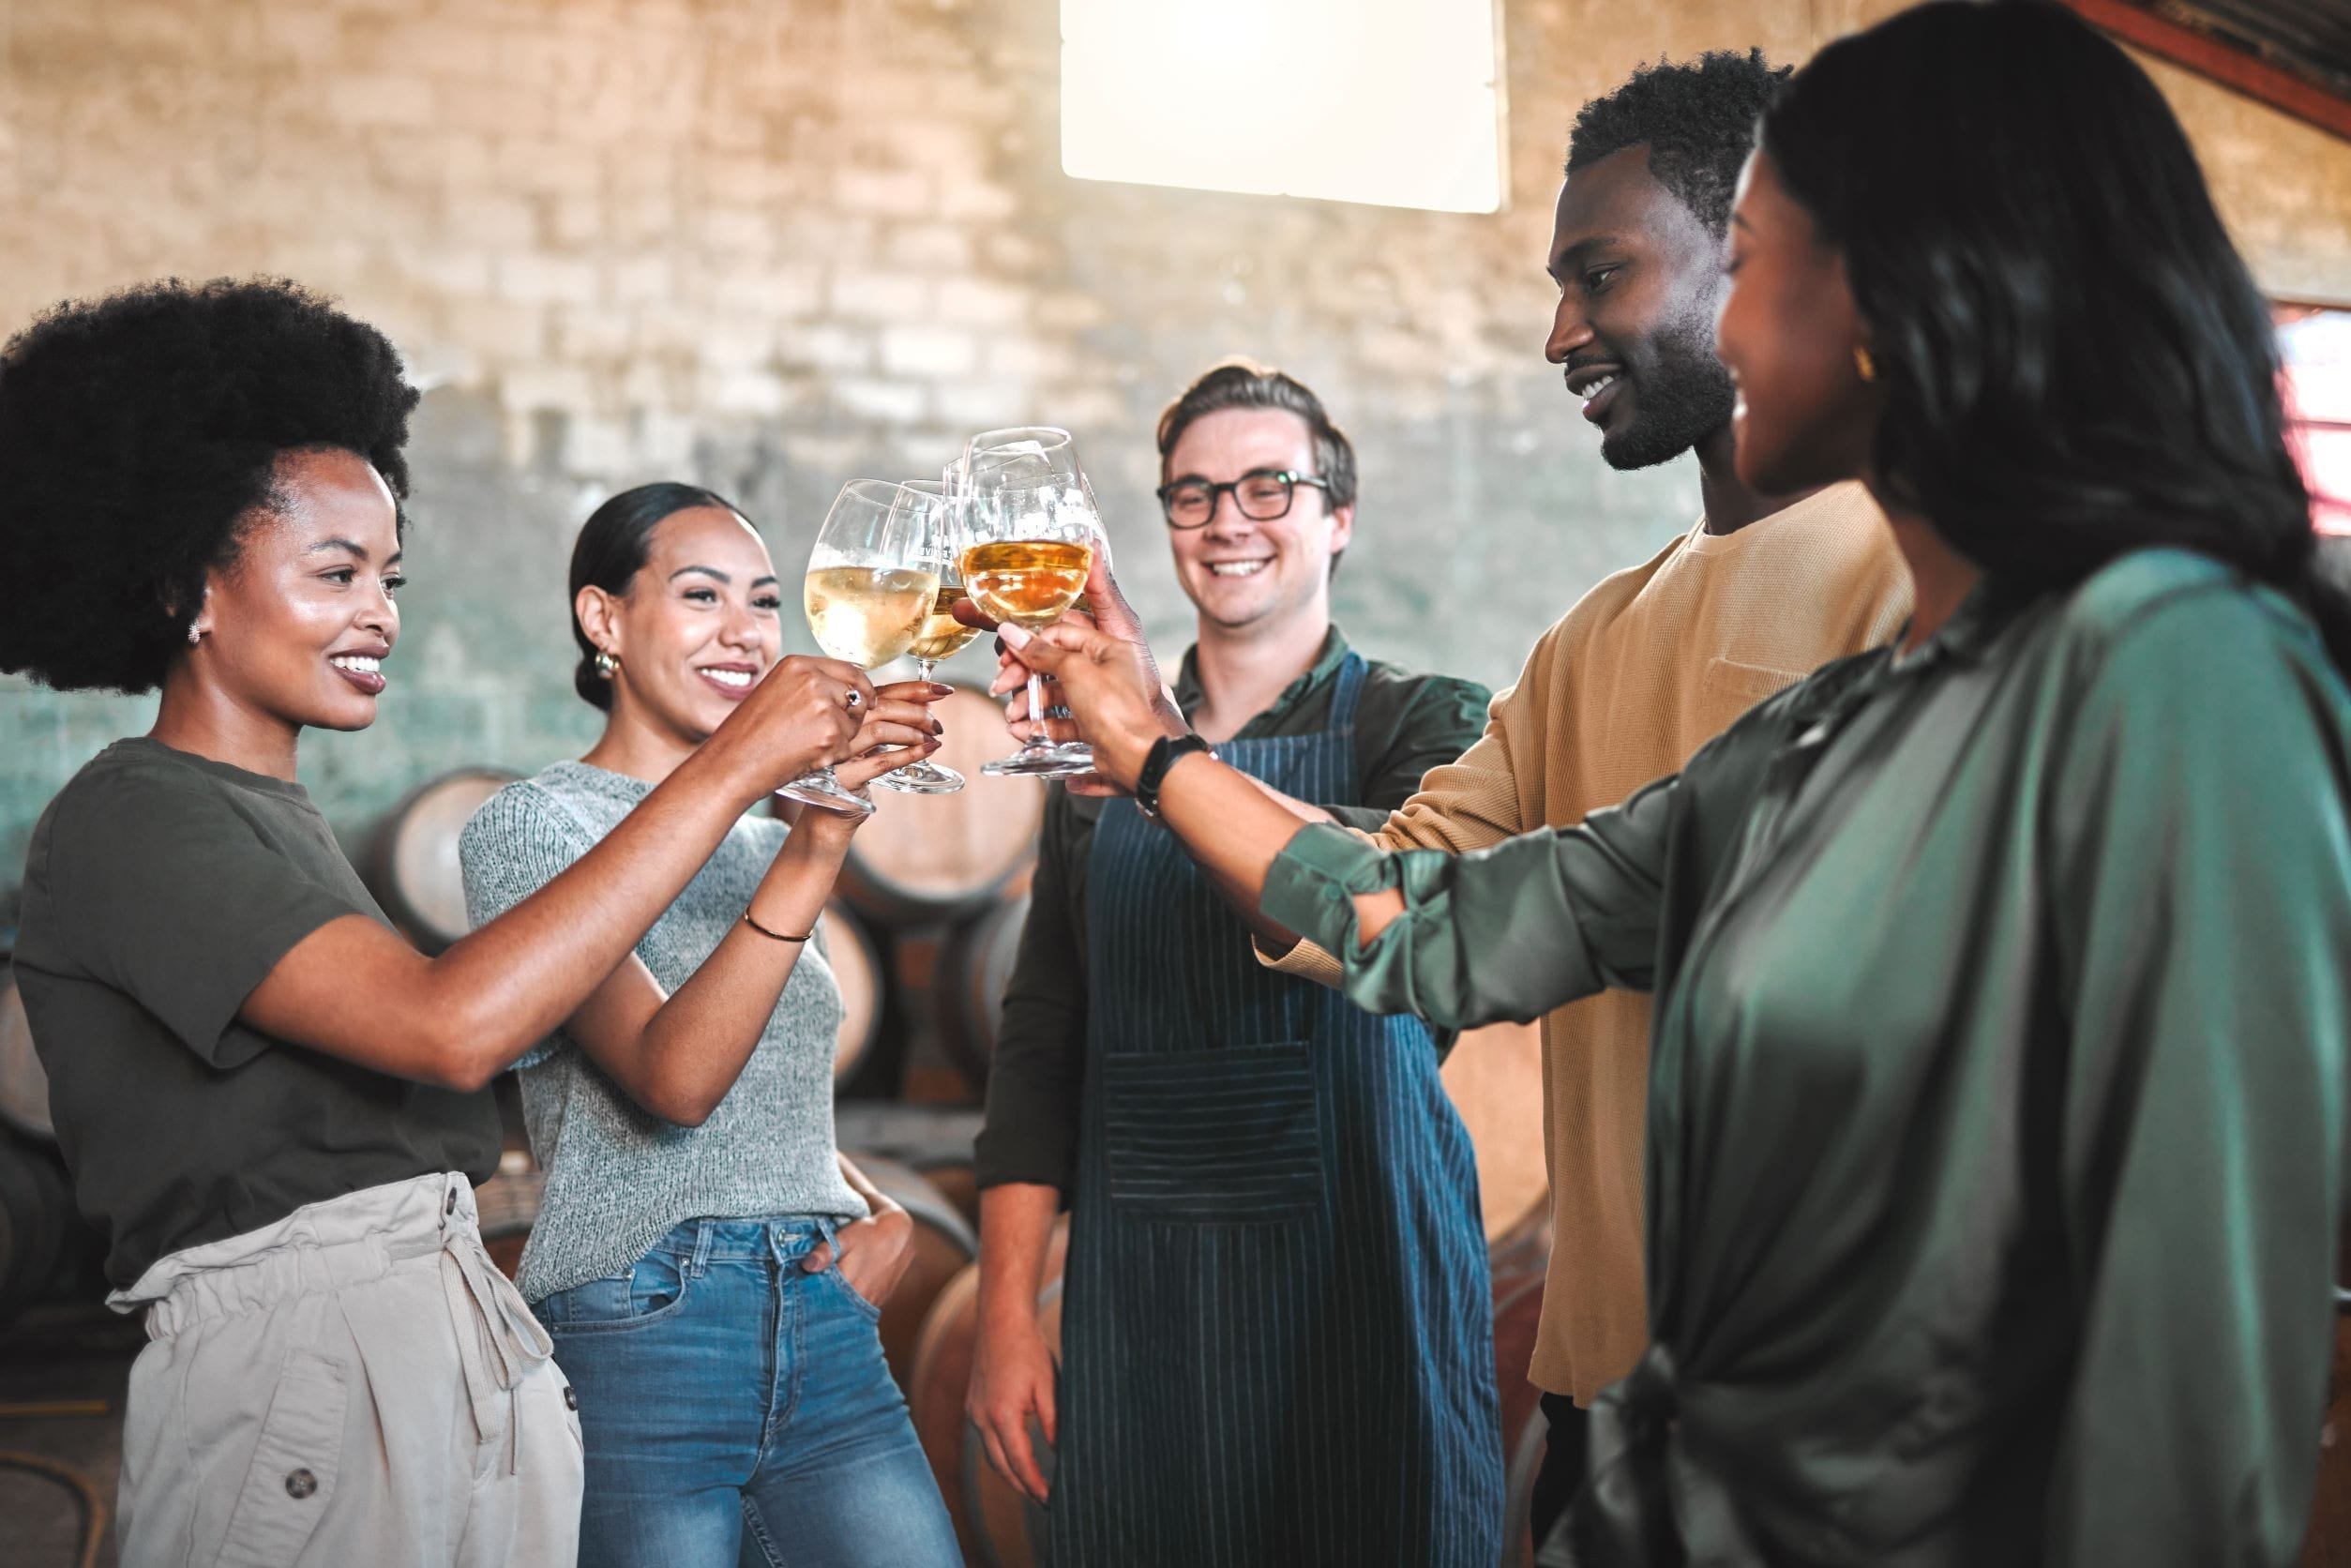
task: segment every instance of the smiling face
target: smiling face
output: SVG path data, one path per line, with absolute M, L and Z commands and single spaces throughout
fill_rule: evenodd
M 1559 199 L 1546 269 L 1560 290 L 1545 358 L 1564 369 L 1569 391 L 1584 400 L 1584 416 L 1601 429 L 1603 459 L 1618 469 L 1635 469 L 1669 460 L 1722 427 L 1729 417 L 1732 391 L 1712 349 L 1713 321 L 1721 288 L 1720 243 L 1695 213 L 1650 174 L 1647 146 L 1637 144 L 1595 160 L 1569 175 Z
M 395 594 L 401 581 L 397 503 L 383 479 L 364 458 L 340 448 L 285 452 L 275 464 L 273 500 L 250 518 L 239 535 L 233 562 L 207 574 L 204 603 L 193 625 L 202 641 L 188 653 L 189 671 L 236 707 L 289 727 L 356 731 L 372 724 L 386 680 L 381 670 L 399 633 Z
M 712 734 L 780 656 L 780 594 L 772 562 L 761 538 L 741 517 L 721 507 L 699 506 L 674 512 L 656 525 L 647 540 L 646 561 L 621 596 L 592 586 L 580 590 L 574 608 L 592 641 L 615 657 L 613 723 L 648 725 L 673 740 L 695 746 Z
M 1205 622 L 1230 630 L 1284 624 L 1295 615 L 1327 608 L 1332 560 L 1351 539 L 1352 505 L 1332 511 L 1322 490 L 1300 484 L 1284 517 L 1265 521 L 1243 517 L 1229 492 L 1217 495 L 1214 514 L 1203 527 L 1168 531 L 1179 579 Z M 1310 429 L 1301 416 L 1279 409 L 1225 408 L 1202 415 L 1187 425 L 1166 459 L 1168 481 L 1190 478 L 1223 484 L 1259 471 L 1319 475 Z
M 1718 324 L 1720 352 L 1737 388 L 1732 420 L 1741 481 L 1762 493 L 1789 493 L 1865 474 L 1883 396 L 1877 386 L 1861 379 L 1854 350 L 1864 339 L 1842 254 L 1824 242 L 1810 216 L 1783 188 L 1767 156 L 1752 156 L 1740 182 L 1725 264 L 1732 279 Z

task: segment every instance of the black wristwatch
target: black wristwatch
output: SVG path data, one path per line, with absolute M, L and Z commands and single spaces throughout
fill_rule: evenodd
M 1157 822 L 1160 819 L 1158 805 L 1159 792 L 1168 772 L 1177 761 L 1196 752 L 1215 756 L 1211 744 L 1196 733 L 1178 736 L 1163 736 L 1153 742 L 1138 773 L 1133 795 L 1139 811 L 1147 821 Z

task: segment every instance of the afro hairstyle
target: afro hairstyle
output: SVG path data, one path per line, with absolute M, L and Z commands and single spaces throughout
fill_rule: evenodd
M 242 519 L 272 501 L 275 463 L 289 450 L 341 447 L 367 459 L 399 498 L 409 483 L 402 447 L 418 393 L 403 381 L 399 353 L 382 334 L 297 284 L 279 279 L 219 279 L 194 285 L 173 279 L 51 309 L 0 351 L 0 671 L 23 672 L 56 689 L 155 689 L 200 609 L 205 572 L 234 560 Z
M 1617 90 L 1583 105 L 1572 128 L 1566 169 L 1568 174 L 1629 147 L 1647 145 L 1651 175 L 1717 235 L 1726 233 L 1739 172 L 1754 144 L 1757 121 L 1791 71 L 1771 66 L 1758 48 L 1743 53 L 1717 50 L 1680 66 L 1663 61 L 1639 68 Z

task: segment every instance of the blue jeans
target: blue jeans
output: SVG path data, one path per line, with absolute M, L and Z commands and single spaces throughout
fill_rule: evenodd
M 576 1389 L 587 1459 L 579 1560 L 582 1568 L 959 1568 L 961 1558 L 949 1518 L 880 1346 L 877 1311 L 833 1268 L 811 1275 L 799 1260 L 834 1229 L 826 1219 L 691 1219 L 673 1228 L 624 1276 L 596 1280 L 546 1297 L 533 1307 L 554 1339 L 556 1360 Z

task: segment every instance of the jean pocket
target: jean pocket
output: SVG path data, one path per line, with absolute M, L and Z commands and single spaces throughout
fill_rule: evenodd
M 1111 1199 L 1144 1217 L 1191 1223 L 1243 1223 L 1291 1218 L 1317 1210 L 1323 1200 L 1324 1176 L 1317 1078 L 1308 1043 L 1289 1042 L 1167 1054 L 1108 1055 L 1104 1061 L 1105 1143 Z
M 865 1296 L 850 1282 L 837 1264 L 834 1262 L 821 1272 L 821 1277 L 829 1279 L 854 1310 L 872 1322 L 879 1323 L 882 1315 L 881 1307 Z
M 341 1366 L 307 1349 L 290 1352 L 269 1403 L 253 1456 L 233 1510 L 226 1537 L 215 1561 L 219 1568 L 275 1568 L 297 1560 L 332 1500 L 344 1433 L 347 1388 Z
M 677 1312 L 685 1303 L 689 1280 L 682 1259 L 658 1247 L 639 1259 L 627 1274 L 591 1281 L 544 1298 L 535 1312 L 551 1335 L 626 1330 L 663 1320 Z

